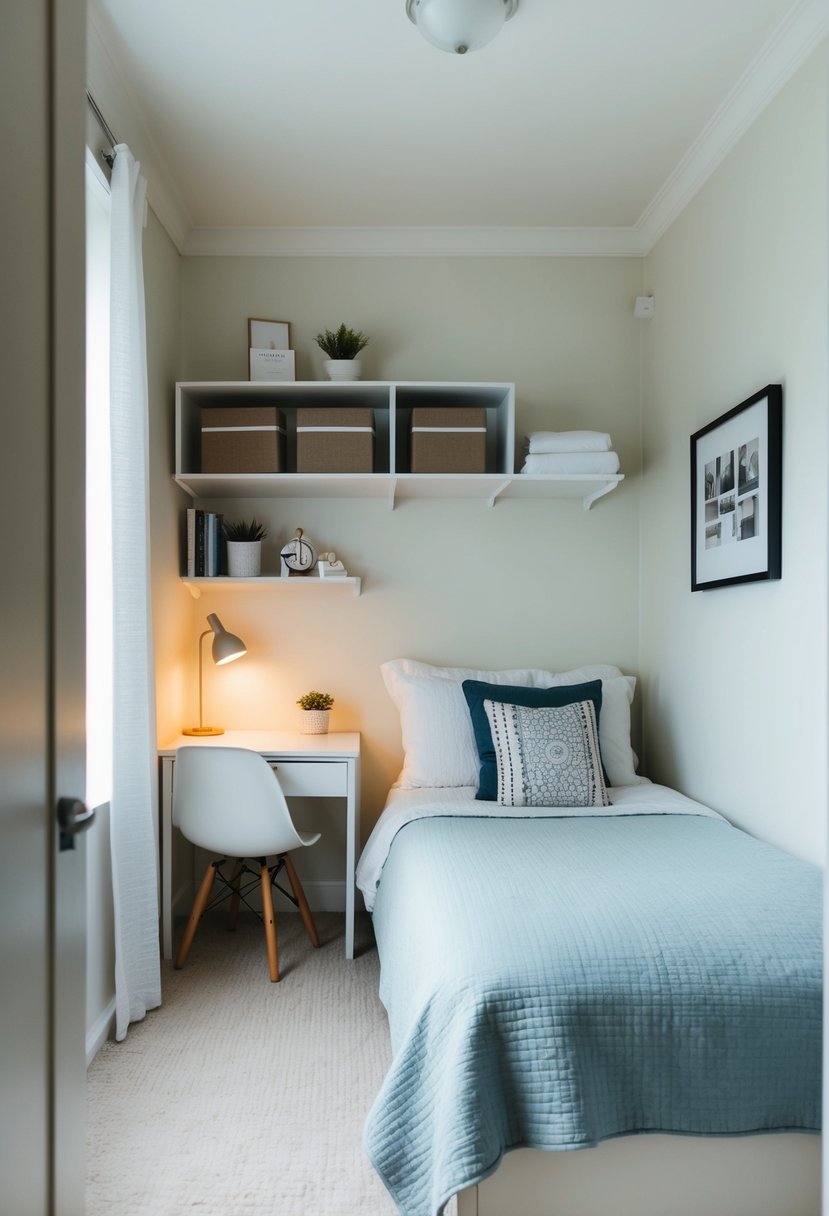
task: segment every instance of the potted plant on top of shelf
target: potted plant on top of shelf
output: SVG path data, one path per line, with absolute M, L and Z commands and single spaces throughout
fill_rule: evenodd
M 317 335 L 316 342 L 321 349 L 328 357 L 324 363 L 325 372 L 331 380 L 359 380 L 361 372 L 361 363 L 356 357 L 370 340 L 363 333 L 346 327 L 342 322 L 336 331 L 326 330 Z
M 334 697 L 330 694 L 317 691 L 310 691 L 297 699 L 297 703 L 303 711 L 301 733 L 312 734 L 328 734 L 329 718 L 330 710 L 334 703 Z
M 223 530 L 227 543 L 228 575 L 232 577 L 259 577 L 261 570 L 261 542 L 267 535 L 267 528 L 254 518 L 249 520 L 231 521 L 224 521 Z

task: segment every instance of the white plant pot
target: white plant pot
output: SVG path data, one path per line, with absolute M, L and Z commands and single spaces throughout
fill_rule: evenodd
M 333 381 L 351 381 L 360 379 L 361 371 L 361 362 L 357 359 L 330 359 L 324 361 L 324 369 L 329 379 Z
M 327 734 L 329 729 L 329 722 L 330 710 L 306 710 L 301 712 L 301 733 L 308 734 Z
M 261 570 L 261 541 L 236 542 L 228 540 L 227 544 L 228 566 L 228 574 L 232 577 L 259 577 Z

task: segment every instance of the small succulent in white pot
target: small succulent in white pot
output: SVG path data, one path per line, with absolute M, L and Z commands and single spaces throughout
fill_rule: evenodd
M 223 530 L 227 543 L 228 575 L 232 577 L 258 577 L 261 572 L 261 542 L 267 535 L 267 527 L 254 518 L 249 520 L 231 521 L 224 521 Z
M 361 332 L 348 328 L 342 322 L 336 331 L 326 330 L 317 335 L 316 341 L 322 351 L 328 356 L 324 364 L 326 373 L 331 380 L 356 380 L 360 378 L 361 370 L 361 363 L 356 357 L 367 344 L 370 339 Z
M 301 733 L 314 734 L 324 734 L 328 732 L 330 710 L 334 703 L 334 697 L 329 693 L 312 690 L 297 699 L 297 703 L 303 711 Z

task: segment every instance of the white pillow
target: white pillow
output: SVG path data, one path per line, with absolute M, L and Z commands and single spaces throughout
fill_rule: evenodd
M 381 664 L 381 674 L 400 717 L 405 766 L 395 785 L 401 788 L 477 786 L 480 763 L 468 708 L 461 686 L 463 679 L 540 688 L 602 680 L 602 706 L 599 735 L 603 760 L 611 786 L 639 784 L 648 781 L 636 775 L 637 758 L 630 745 L 630 706 L 634 695 L 635 677 L 623 676 L 619 668 L 612 665 L 591 665 L 561 674 L 538 669 L 490 671 L 462 668 L 443 668 L 410 659 L 397 659 Z
M 398 659 L 381 664 L 381 671 L 386 687 L 399 712 L 404 753 L 404 767 L 395 785 L 401 788 L 477 786 L 480 763 L 469 711 L 461 686 L 463 680 L 472 679 L 498 684 L 512 684 L 525 687 L 545 687 L 549 681 L 549 673 L 538 669 L 489 671 L 461 668 L 441 668 L 409 659 Z
M 603 761 L 611 787 L 647 783 L 649 779 L 636 775 L 638 759 L 631 746 L 630 737 L 631 716 L 630 709 L 634 694 L 636 681 L 635 677 L 622 675 L 619 668 L 603 666 L 587 666 L 580 669 L 552 676 L 551 686 L 566 685 L 594 680 L 600 678 L 602 682 L 602 703 L 599 725 L 600 748 Z

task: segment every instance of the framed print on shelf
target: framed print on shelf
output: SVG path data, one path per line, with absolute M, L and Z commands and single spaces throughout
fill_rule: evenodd
M 288 322 L 249 318 L 248 323 L 249 345 L 249 380 L 254 381 L 295 381 L 295 354 L 290 348 L 290 326 Z
M 782 385 L 772 383 L 691 436 L 691 590 L 695 591 L 748 582 L 781 578 L 782 429 Z
M 285 351 L 290 349 L 290 323 L 282 321 L 273 321 L 255 318 L 248 318 L 249 349 L 264 349 Z

